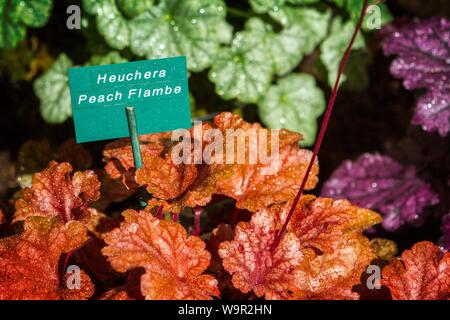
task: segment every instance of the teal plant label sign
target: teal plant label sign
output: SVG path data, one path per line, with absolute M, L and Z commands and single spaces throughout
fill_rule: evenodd
M 125 107 L 135 107 L 138 134 L 147 134 L 191 127 L 189 96 L 187 77 L 186 58 L 181 56 L 154 60 L 147 60 L 108 65 L 70 68 L 68 72 L 74 123 L 77 143 L 116 138 L 129 137 L 129 132 Z

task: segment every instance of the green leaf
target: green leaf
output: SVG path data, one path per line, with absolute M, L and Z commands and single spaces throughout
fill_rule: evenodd
M 42 27 L 48 20 L 51 8 L 52 8 L 52 0 L 0 0 L 0 48 L 13 48 L 21 40 L 25 38 L 27 27 Z
M 322 13 L 314 9 L 302 8 L 284 8 L 270 14 L 285 27 L 278 33 L 274 32 L 272 26 L 257 18 L 252 18 L 247 21 L 243 31 L 236 33 L 230 48 L 222 48 L 217 56 L 209 73 L 209 79 L 216 84 L 216 92 L 226 100 L 236 98 L 245 103 L 254 103 L 264 94 L 269 86 L 273 74 L 283 75 L 293 70 L 299 63 L 305 54 L 310 54 L 325 36 L 330 17 L 330 12 Z
M 41 101 L 40 108 L 41 115 L 46 122 L 51 123 L 61 123 L 71 116 L 72 114 L 68 82 L 67 69 L 73 66 L 72 62 L 64 53 L 59 55 L 51 67 L 41 76 L 34 81 L 34 91 Z
M 264 13 L 273 10 L 278 10 L 279 8 L 280 7 L 284 5 L 285 1 L 286 0 L 250 0 L 250 4 L 253 10 L 258 13 Z
M 328 83 L 331 88 L 336 80 L 336 79 L 340 63 L 343 57 L 345 51 L 350 41 L 355 28 L 355 24 L 352 20 L 348 20 L 344 25 L 340 17 L 336 17 L 333 22 L 330 34 L 321 45 L 321 53 L 320 58 L 328 73 Z M 359 33 L 353 46 L 353 51 L 359 50 L 360 53 L 366 54 L 367 53 L 364 37 Z M 340 84 L 347 80 L 347 77 L 357 76 L 361 76 L 361 71 L 354 75 L 353 74 L 352 66 L 362 67 L 355 65 L 353 62 L 348 64 L 343 75 L 342 76 Z M 366 70 L 367 62 L 364 65 L 364 70 Z M 364 71 L 365 74 L 368 71 Z
M 119 53 L 115 51 L 112 51 L 104 55 L 94 55 L 86 62 L 85 66 L 93 66 L 98 65 L 113 64 L 127 62 L 128 60 L 122 57 Z
M 314 9 L 304 8 L 291 8 L 287 7 L 270 13 L 270 15 L 284 27 L 280 33 L 276 34 L 269 32 L 264 37 L 267 49 L 271 54 L 275 63 L 276 73 L 282 75 L 292 70 L 302 59 L 306 55 L 311 54 L 320 42 L 325 38 L 331 15 L 330 11 L 322 12 Z M 261 27 L 259 32 L 263 32 Z
M 219 50 L 221 43 L 229 42 L 231 38 L 231 28 L 225 21 L 226 7 L 222 0 L 193 0 L 187 1 L 163 0 L 160 4 L 141 14 L 130 22 L 131 36 L 131 48 L 134 53 L 141 56 L 145 56 L 150 59 L 171 56 L 187 55 L 188 69 L 196 72 L 204 70 L 210 66 Z
M 273 67 L 270 54 L 265 50 L 264 41 L 264 33 L 249 29 L 236 33 L 231 45 L 231 47 L 222 48 L 217 55 L 208 76 L 211 81 L 215 83 L 217 94 L 226 100 L 236 98 L 243 102 L 248 103 L 256 102 L 269 87 L 273 71 Z
M 266 126 L 273 129 L 285 128 L 294 131 L 300 132 L 303 136 L 302 145 L 309 146 L 313 144 L 315 140 L 317 132 L 317 118 L 325 111 L 325 98 L 323 93 L 319 87 L 317 87 L 314 77 L 307 74 L 291 74 L 277 81 L 277 85 L 271 86 L 266 96 L 258 103 L 258 111 L 261 119 Z
M 40 98 L 40 112 L 44 120 L 48 123 L 57 124 L 62 123 L 72 116 L 71 103 L 67 69 L 73 66 L 73 62 L 68 58 L 66 54 L 62 53 L 57 58 L 50 68 L 33 83 L 35 93 Z M 86 62 L 85 66 L 101 65 L 125 62 L 128 61 L 113 50 L 105 55 L 94 55 Z
M 96 16 L 96 22 L 99 33 L 104 37 L 106 42 L 114 49 L 123 49 L 130 45 L 130 37 L 129 22 L 123 15 L 117 6 L 115 0 L 83 0 L 83 8 L 88 12 Z
M 258 13 L 264 13 L 272 11 L 276 12 L 277 11 L 286 3 L 288 3 L 296 5 L 306 5 L 316 3 L 320 0 L 250 0 L 250 4 L 253 10 Z
M 318 3 L 321 0 L 287 0 L 287 2 L 295 5 L 298 5 Z
M 133 18 L 141 14 L 152 7 L 155 1 L 151 0 L 116 0 L 116 2 L 120 8 L 121 11 L 129 18 Z
M 367 3 L 369 3 L 367 13 L 364 19 L 362 27 L 365 31 L 373 30 L 376 29 L 370 26 L 373 24 L 373 19 L 379 18 L 374 16 L 380 14 L 379 19 L 380 19 L 380 27 L 388 23 L 392 20 L 392 15 L 388 7 L 383 3 L 381 3 L 374 5 L 378 8 L 371 7 L 377 0 L 371 0 Z M 356 22 L 360 16 L 363 4 L 363 1 L 359 0 L 334 0 L 334 3 L 338 6 L 345 9 L 353 20 Z

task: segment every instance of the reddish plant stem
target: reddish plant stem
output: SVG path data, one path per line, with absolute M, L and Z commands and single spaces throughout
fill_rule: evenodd
M 203 213 L 203 208 L 199 206 L 196 206 L 194 209 L 194 235 L 197 236 L 200 234 L 200 218 L 202 211 Z
M 336 99 L 339 88 L 339 83 L 350 54 L 351 50 L 363 21 L 367 8 L 368 0 L 364 0 L 364 1 L 361 13 L 350 42 L 347 47 L 339 67 L 337 77 L 328 103 L 326 112 L 323 119 L 318 137 L 314 146 L 313 153 L 300 187 L 289 212 L 281 229 L 276 235 L 271 247 L 273 253 L 281 241 L 285 233 L 290 220 L 301 197 L 303 193 L 309 176 L 316 159 L 326 132 L 328 124 Z
M 173 223 L 174 222 L 178 222 L 179 220 L 179 214 L 178 213 L 174 213 L 172 216 Z
M 163 218 L 163 205 L 160 205 L 157 210 L 157 216 L 159 220 L 162 220 Z

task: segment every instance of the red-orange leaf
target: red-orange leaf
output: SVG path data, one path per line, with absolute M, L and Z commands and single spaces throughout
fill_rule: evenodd
M 409 250 L 404 251 L 400 259 L 396 259 L 383 269 L 382 276 L 382 280 L 383 284 L 389 287 L 393 300 L 427 300 L 450 299 L 450 252 L 441 253 L 439 247 L 427 241 L 417 243 Z
M 236 199 L 236 207 L 254 212 L 272 205 L 286 202 L 296 194 L 311 156 L 311 151 L 300 149 L 298 144 L 301 139 L 300 134 L 284 130 L 271 131 L 263 128 L 258 123 L 252 124 L 245 122 L 240 116 L 225 112 L 215 116 L 213 129 L 221 131 L 223 146 L 222 150 L 218 149 L 216 155 L 213 151 L 208 165 L 204 163 L 196 178 L 186 191 L 177 198 L 160 198 L 167 201 L 161 203 L 170 211 L 179 212 L 185 207 L 205 206 L 215 193 Z M 313 189 L 317 182 L 318 165 L 316 164 L 313 169 L 305 189 Z M 203 139 L 203 151 L 207 148 L 220 143 L 206 139 L 204 134 Z M 279 148 L 272 153 L 272 136 L 279 135 Z M 154 167 L 153 176 L 162 175 Z M 252 135 L 255 139 L 250 147 L 249 140 Z M 260 159 L 264 149 L 267 159 Z M 266 149 L 262 148 L 264 140 Z M 253 163 L 249 160 L 254 156 Z M 203 130 L 209 129 L 204 125 Z M 277 152 L 280 157 L 275 157 Z M 238 153 L 242 153 L 239 159 Z M 230 145 L 235 146 L 232 150 Z
M 75 172 L 71 177 L 72 167 L 69 163 L 59 163 L 52 161 L 46 169 L 41 172 L 34 175 L 31 188 L 26 188 L 21 191 L 21 195 L 16 204 L 16 212 L 14 217 L 14 221 L 23 220 L 31 216 L 59 217 L 64 221 L 68 221 L 85 217 L 88 213 L 88 208 L 90 204 L 98 199 L 100 195 L 99 190 L 100 184 L 96 176 L 93 171 Z
M 80 289 L 70 289 L 66 286 L 65 275 L 61 275 L 59 271 L 59 262 L 63 253 L 67 253 L 78 248 L 87 240 L 85 227 L 79 222 L 73 221 L 63 225 L 59 220 L 41 217 L 30 217 L 25 222 L 23 233 L 6 238 L 0 240 L 0 299 L 86 299 L 93 294 L 94 288 L 88 276 L 81 271 Z
M 354 236 L 353 238 L 349 237 L 344 237 L 339 245 L 333 253 L 317 254 L 313 249 L 302 249 L 305 258 L 295 273 L 295 285 L 296 289 L 292 298 L 299 299 L 358 299 L 359 295 L 351 290 L 353 286 L 360 283 L 360 277 L 375 256 L 371 250 L 370 245 L 368 240 L 362 236 Z
M 136 182 L 140 185 L 145 185 L 150 193 L 155 197 L 166 200 L 167 199 L 173 199 L 177 197 L 191 185 L 197 176 L 197 166 L 194 164 L 175 164 L 173 160 L 170 151 L 163 156 L 147 156 L 143 158 L 144 166 L 142 169 L 138 169 L 136 176 Z
M 107 234 L 104 239 L 108 246 L 103 249 L 102 253 L 108 258 L 114 269 L 120 272 L 128 271 L 142 266 L 146 271 L 141 280 L 141 291 L 146 299 L 211 299 L 211 296 L 218 296 L 217 281 L 212 276 L 203 274 L 204 270 L 208 267 L 210 260 L 210 255 L 205 249 L 205 244 L 200 238 L 193 236 L 187 237 L 186 231 L 180 224 L 167 221 L 160 221 L 147 212 L 141 211 L 128 210 L 123 213 L 125 220 L 120 227 Z
M 131 143 L 131 139 L 119 139 L 105 146 L 103 153 L 103 159 L 106 163 L 105 167 L 105 171 L 109 174 L 112 179 L 122 179 L 123 183 L 128 187 L 133 188 L 137 187 L 134 176 L 135 173 L 134 160 Z M 170 135 L 166 133 L 158 134 L 142 135 L 139 137 L 141 154 L 143 158 L 150 156 L 158 157 L 164 149 L 164 141 L 170 141 Z
M 232 276 L 232 282 L 235 287 L 245 293 L 253 290 L 257 296 L 262 297 L 263 296 L 267 299 L 278 299 L 286 297 L 294 282 L 294 278 L 293 273 L 300 264 L 303 258 L 303 255 L 300 250 L 300 243 L 293 233 L 287 233 L 284 238 L 274 252 L 270 250 L 276 231 L 276 226 L 274 217 L 265 211 L 254 214 L 250 222 L 240 222 L 236 227 L 234 240 L 221 243 L 219 253 L 223 260 L 223 266 Z
M 331 253 L 340 247 L 346 236 L 361 235 L 364 230 L 377 223 L 381 222 L 381 217 L 376 213 L 370 210 L 357 207 L 346 200 L 335 200 L 328 198 L 317 198 L 311 195 L 305 195 L 301 199 L 296 208 L 289 225 L 289 229 L 297 235 L 301 241 L 303 247 L 311 247 L 325 253 Z M 289 203 L 280 210 L 275 211 L 280 223 L 284 221 L 291 204 Z
M 381 221 L 381 217 L 372 211 L 354 206 L 345 200 L 336 200 L 325 198 L 316 198 L 310 195 L 305 195 L 300 199 L 287 230 L 296 235 L 300 241 L 301 251 L 305 257 L 296 272 L 295 277 L 295 289 L 292 298 L 301 299 L 357 299 L 358 295 L 352 291 L 352 287 L 360 282 L 360 276 L 370 262 L 375 256 L 371 248 L 370 241 L 361 234 L 363 230 Z M 271 209 L 280 226 L 285 219 L 291 205 L 289 202 L 286 206 Z

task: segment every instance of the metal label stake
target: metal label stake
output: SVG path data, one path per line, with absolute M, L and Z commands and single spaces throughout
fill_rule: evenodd
M 140 147 L 139 135 L 138 134 L 136 118 L 135 111 L 134 107 L 126 107 L 126 111 L 127 117 L 130 136 L 132 144 L 132 149 L 134 160 L 135 168 L 137 169 L 142 168 L 142 161 Z

